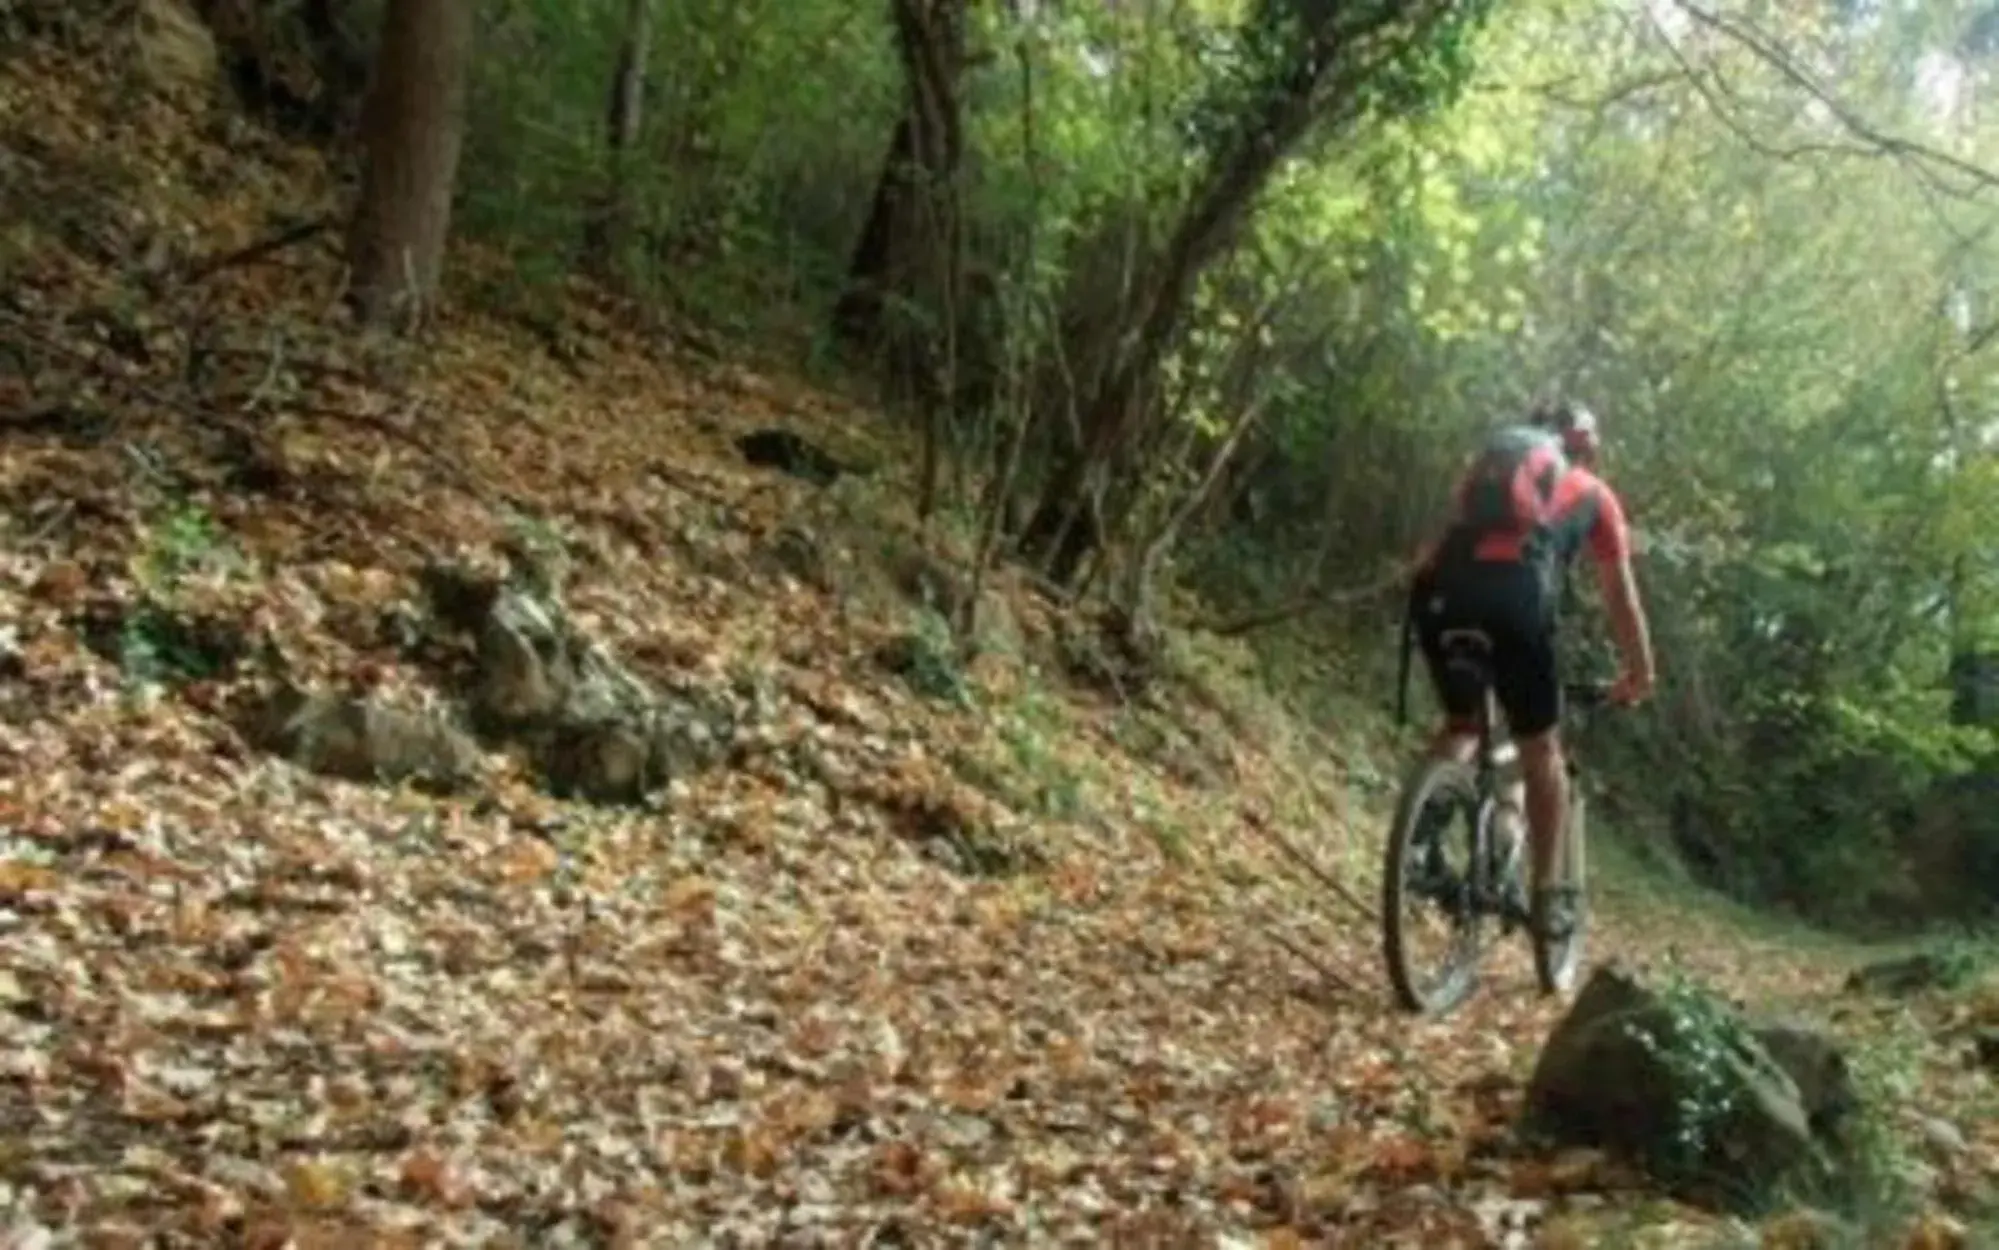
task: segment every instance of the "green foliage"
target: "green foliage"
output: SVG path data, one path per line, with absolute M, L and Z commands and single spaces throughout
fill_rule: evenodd
M 1995 766 L 1990 728 L 1951 724 L 1951 656 L 1999 642 L 1999 436 L 1984 424 L 1999 398 L 1999 241 L 1991 199 L 1932 159 L 1887 157 L 1757 51 L 1670 14 L 1596 0 L 1338 6 L 1339 19 L 1382 28 L 1372 68 L 1300 57 L 1327 6 L 1300 0 L 1157 0 L 1149 4 L 972 5 L 961 91 L 963 252 L 993 282 L 1010 414 L 1051 383 L 1087 389 L 1080 343 L 1121 315 L 1216 162 L 1231 159 L 1260 107 L 1322 73 L 1317 126 L 1264 185 L 1235 247 L 1201 270 L 1160 374 L 1138 390 L 1159 419 L 1130 447 L 1116 510 L 1132 536 L 1158 531 L 1247 412 L 1259 419 L 1167 567 L 1224 606 L 1294 599 L 1306 583 L 1367 584 L 1432 527 L 1470 435 L 1549 390 L 1576 392 L 1606 416 L 1610 475 L 1635 514 L 1665 685 L 1656 715 L 1623 719 L 1591 745 L 1607 774 L 1641 774 L 1662 810 L 1692 802 L 1712 882 L 1813 912 L 1922 911 L 1932 877 L 1966 879 L 1999 858 L 1999 821 L 1955 823 L 1944 850 L 1919 831 L 1939 792 Z M 620 265 L 632 283 L 715 325 L 788 333 L 823 368 L 827 311 L 841 290 L 907 90 L 886 3 L 655 0 L 643 132 L 621 173 L 637 227 Z M 603 107 L 624 32 L 624 6 L 518 0 L 483 11 L 460 222 L 505 257 L 507 282 L 552 283 L 575 268 L 588 210 L 613 180 Z M 1867 126 L 1978 162 L 1999 158 L 1999 128 L 1939 93 L 1933 68 L 1957 46 L 1963 14 L 1926 3 L 1854 23 L 1817 4 L 1764 9 L 1762 28 Z M 908 670 L 923 688 L 956 698 L 942 646 Z M 1330 625 L 1385 639 L 1380 603 Z M 962 441 L 990 457 L 1004 422 Z M 910 306 L 906 320 L 941 326 L 940 308 Z
M 1082 779 L 1065 758 L 1064 726 L 1058 718 L 1059 710 L 1039 687 L 1030 686 L 1000 723 L 1000 732 L 1021 774 L 1026 778 L 1031 806 L 1041 814 L 1057 819 L 1074 819 L 1083 809 Z
M 235 563 L 210 514 L 198 504 L 182 501 L 165 506 L 148 525 L 145 540 L 141 545 L 134 569 L 141 585 L 150 595 L 170 596 L 184 578 L 204 571 L 233 568 Z
M 87 620 L 84 632 L 96 650 L 115 659 L 127 683 L 127 693 L 136 696 L 158 685 L 178 685 L 224 675 L 246 654 L 245 640 L 237 628 L 185 606 L 186 590 L 195 579 L 233 576 L 243 571 L 243 562 L 204 507 L 167 491 L 146 523 L 143 540 L 131 561 L 137 592 L 132 602 L 111 618 Z
M 929 698 L 970 707 L 973 696 L 964 672 L 960 655 L 948 621 L 935 609 L 925 608 L 918 611 L 913 627 L 903 632 L 885 648 L 883 659 L 887 666 L 901 675 L 913 690 Z
M 1669 1136 L 1658 1145 L 1657 1165 L 1662 1176 L 1699 1179 L 1711 1143 L 1748 1094 L 1736 1061 L 1753 1042 L 1737 1016 L 1711 993 L 1677 973 L 1665 981 L 1658 994 L 1666 1022 L 1656 1030 L 1635 1022 L 1627 1025 L 1631 1038 L 1656 1059 L 1668 1073 L 1678 1096 Z
M 821 301 L 829 297 L 868 202 L 900 99 L 901 81 L 882 6 L 849 4 L 654 0 L 642 133 L 624 171 L 636 210 L 637 246 L 625 260 L 639 285 L 696 307 L 712 322 L 729 323 L 761 305 L 775 307 L 800 293 Z M 578 264 L 586 210 L 611 177 L 604 107 L 623 34 L 623 5 L 577 6 L 524 0 L 485 11 L 471 103 L 462 195 L 464 227 L 502 247 L 514 277 L 528 287 L 563 278 Z
M 1927 1170 L 1906 1134 L 1895 1121 L 1893 1110 L 1923 1099 L 1924 1025 L 1906 1019 L 1850 1050 L 1849 1067 L 1861 1106 L 1846 1131 L 1847 1166 L 1839 1177 L 1845 1207 L 1861 1216 L 1878 1231 L 1890 1228 L 1918 1204 L 1919 1192 L 1914 1180 Z

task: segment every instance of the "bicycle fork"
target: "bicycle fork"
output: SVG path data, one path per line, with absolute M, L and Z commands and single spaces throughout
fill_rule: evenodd
M 1524 803 L 1509 792 L 1523 784 L 1523 779 L 1508 776 L 1518 765 L 1518 747 L 1509 739 L 1500 741 L 1493 731 L 1494 718 L 1488 691 L 1488 705 L 1480 726 L 1476 789 L 1482 800 L 1475 824 L 1474 852 L 1477 887 L 1482 899 L 1501 919 L 1503 933 L 1509 934 L 1528 920 L 1522 900 L 1514 897 L 1508 886 L 1520 881 L 1521 858 L 1529 843 Z M 1512 827 L 1503 831 L 1497 828 L 1502 812 L 1510 812 Z

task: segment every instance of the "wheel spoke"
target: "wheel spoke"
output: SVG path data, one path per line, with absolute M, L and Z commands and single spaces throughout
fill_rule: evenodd
M 1470 993 L 1487 943 L 1481 937 L 1482 919 L 1496 909 L 1475 887 L 1473 855 L 1479 792 L 1470 769 L 1454 762 L 1429 762 L 1414 775 L 1399 807 L 1384 866 L 1382 919 L 1386 960 L 1397 998 L 1407 1010 L 1437 1014 L 1455 1007 Z M 1419 958 L 1416 946 L 1420 936 L 1443 948 L 1435 955 Z

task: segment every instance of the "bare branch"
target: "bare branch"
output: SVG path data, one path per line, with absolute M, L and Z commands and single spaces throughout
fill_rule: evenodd
M 1841 154 L 1852 155 L 1866 152 L 1893 159 L 1937 190 L 1959 198 L 1970 198 L 1985 190 L 1999 188 L 1999 175 L 1977 164 L 1927 144 L 1886 132 L 1859 115 L 1790 55 L 1773 38 L 1746 19 L 1730 18 L 1687 0 L 1674 0 L 1675 6 L 1691 20 L 1741 46 L 1824 109 L 1862 147 L 1841 150 Z M 1677 60 L 1686 63 L 1663 31 L 1659 32 Z M 1950 176 L 1963 180 L 1954 185 Z M 1699 85 L 1699 75 L 1690 76 Z

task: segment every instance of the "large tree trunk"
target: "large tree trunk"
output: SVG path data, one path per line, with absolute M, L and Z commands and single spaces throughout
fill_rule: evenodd
M 349 300 L 363 324 L 383 324 L 398 316 L 412 328 L 436 291 L 449 232 L 457 168 L 462 147 L 466 82 L 473 28 L 473 0 L 389 0 L 362 122 L 364 156 L 360 193 L 348 237 Z
M 850 349 L 885 352 L 890 384 L 897 397 L 930 408 L 946 402 L 951 388 L 963 282 L 957 184 L 963 153 L 960 85 L 967 65 L 966 28 L 970 0 L 890 0 L 908 91 L 907 105 L 889 143 L 867 220 L 850 263 L 847 287 L 833 314 L 834 330 Z
M 843 343 L 862 350 L 873 346 L 878 340 L 900 221 L 910 215 L 897 209 L 911 198 L 911 171 L 915 166 L 915 128 L 907 111 L 895 126 L 876 185 L 868 216 L 849 263 L 846 287 L 833 312 L 833 329 Z
M 888 406 L 919 413 L 923 420 L 923 448 L 917 512 L 927 520 L 936 505 L 950 413 L 959 385 L 960 333 L 966 323 L 958 177 L 964 151 L 959 87 L 966 65 L 967 0 L 889 0 L 908 91 L 908 104 L 889 145 L 867 222 L 852 259 L 847 287 L 832 316 L 835 333 L 846 346 L 875 357 L 882 368 Z
M 625 28 L 609 94 L 606 118 L 607 184 L 596 202 L 589 207 L 584 238 L 586 261 L 600 276 L 614 273 L 618 256 L 629 238 L 633 209 L 628 185 L 631 156 L 641 129 L 647 62 L 652 26 L 652 0 L 626 0 Z

